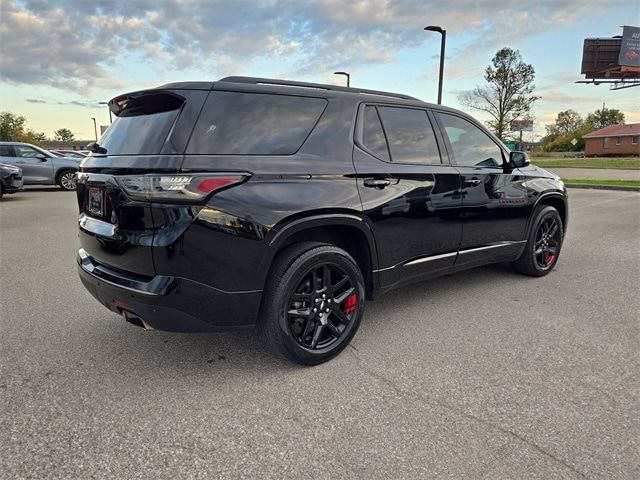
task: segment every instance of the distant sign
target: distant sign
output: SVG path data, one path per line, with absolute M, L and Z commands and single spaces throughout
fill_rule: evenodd
M 574 147 L 578 142 L 579 141 L 575 138 L 573 138 L 570 142 Z
M 628 26 L 623 26 L 623 33 L 620 50 L 618 61 L 619 65 L 623 66 L 640 67 L 640 27 Z
M 532 131 L 533 129 L 533 120 L 529 119 L 525 119 L 521 120 L 513 120 L 511 123 L 511 131 Z

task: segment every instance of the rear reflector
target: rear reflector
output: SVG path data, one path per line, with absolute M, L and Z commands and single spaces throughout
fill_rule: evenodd
M 155 202 L 166 202 L 199 203 L 214 191 L 243 182 L 250 174 L 175 174 L 159 175 L 155 174 L 118 176 L 114 177 L 127 195 L 134 199 Z
M 133 307 L 133 305 L 124 301 L 118 299 L 114 299 L 112 303 L 118 307 L 125 309 L 132 309 Z

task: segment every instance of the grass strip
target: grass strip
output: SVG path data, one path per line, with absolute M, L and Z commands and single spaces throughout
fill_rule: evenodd
M 534 158 L 530 159 L 532 163 L 543 168 L 591 168 L 614 169 L 628 169 L 633 170 L 640 169 L 640 158 L 632 157 L 591 158 L 570 159 L 558 158 Z
M 567 185 L 574 185 L 597 186 L 606 186 L 631 187 L 640 188 L 640 181 L 630 180 L 597 179 L 563 179 L 563 182 Z

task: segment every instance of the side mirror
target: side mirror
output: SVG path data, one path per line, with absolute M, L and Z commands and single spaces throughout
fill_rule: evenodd
M 521 168 L 530 165 L 530 161 L 526 152 L 518 151 L 511 151 L 509 157 L 509 164 L 511 168 Z
M 39 153 L 34 157 L 40 159 L 42 161 L 46 161 L 48 158 L 45 154 L 41 153 Z

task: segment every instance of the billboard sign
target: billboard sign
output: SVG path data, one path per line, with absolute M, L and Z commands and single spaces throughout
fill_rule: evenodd
M 524 119 L 520 120 L 515 120 L 511 121 L 511 131 L 532 131 L 533 129 L 533 120 L 531 119 Z
M 623 66 L 640 67 L 640 27 L 628 26 L 623 26 L 623 33 L 618 61 L 619 65 Z

